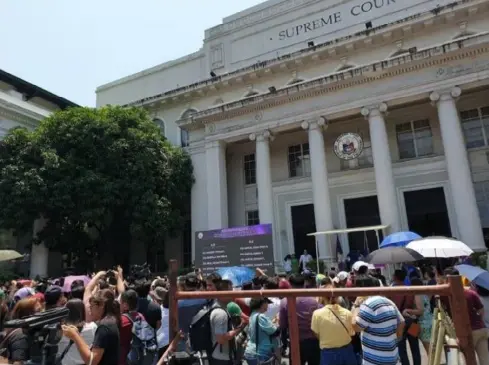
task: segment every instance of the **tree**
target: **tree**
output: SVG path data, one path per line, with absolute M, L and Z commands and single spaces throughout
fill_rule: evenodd
M 74 108 L 57 112 L 41 122 L 39 128 L 32 132 L 22 129 L 14 129 L 6 137 L 0 147 L 0 228 L 23 232 L 30 230 L 35 219 L 44 218 L 47 224 L 37 237 L 48 246 L 64 253 L 71 252 L 81 258 L 86 257 L 93 261 L 92 255 L 110 254 L 119 263 L 128 263 L 130 243 L 134 241 L 148 245 L 157 245 L 180 229 L 189 213 L 189 195 L 194 180 L 191 160 L 184 150 L 172 145 L 165 139 L 144 110 L 137 108 L 105 107 L 100 109 Z

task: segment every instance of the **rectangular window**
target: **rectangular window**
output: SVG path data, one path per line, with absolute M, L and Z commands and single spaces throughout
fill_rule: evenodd
M 244 164 L 245 184 L 247 185 L 256 184 L 256 165 L 255 154 L 244 155 Z
M 488 140 L 489 136 L 489 107 L 484 107 L 463 111 L 460 112 L 462 127 L 465 139 L 467 149 L 489 146 Z
M 251 211 L 247 211 L 246 214 L 246 221 L 247 226 L 251 226 L 260 224 L 259 217 L 259 212 L 258 210 L 255 210 Z
M 433 154 L 433 144 L 431 127 L 428 119 L 424 119 L 400 124 L 396 125 L 396 132 L 400 159 L 405 159 L 416 158 L 431 155 Z
M 303 143 L 305 144 L 294 145 L 289 147 L 288 150 L 289 177 L 305 177 L 311 175 L 311 167 L 310 158 L 309 143 Z

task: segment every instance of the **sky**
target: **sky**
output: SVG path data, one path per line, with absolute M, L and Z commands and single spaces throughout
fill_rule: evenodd
M 95 106 L 95 90 L 97 86 L 196 51 L 202 46 L 205 30 L 221 23 L 223 18 L 265 1 L 263 0 L 57 0 L 0 0 L 0 32 L 3 36 L 0 48 L 0 68 L 49 91 L 84 106 Z

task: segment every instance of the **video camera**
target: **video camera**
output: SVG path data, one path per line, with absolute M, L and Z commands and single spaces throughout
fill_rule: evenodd
M 65 308 L 55 308 L 44 312 L 41 312 L 25 318 L 12 320 L 5 322 L 4 328 L 21 328 L 27 334 L 28 338 L 30 353 L 30 363 L 49 365 L 54 365 L 56 362 L 56 355 L 58 351 L 58 344 L 62 337 L 61 321 L 69 315 L 69 309 Z
M 147 263 L 143 263 L 145 264 L 139 265 L 135 264 L 130 266 L 130 277 L 134 280 L 145 279 L 149 279 L 151 276 L 151 272 L 150 265 Z

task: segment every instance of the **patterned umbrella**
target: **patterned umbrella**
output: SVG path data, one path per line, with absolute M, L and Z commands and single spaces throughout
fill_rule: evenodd
M 240 267 L 234 266 L 236 267 L 227 267 L 218 269 L 216 273 L 219 273 L 223 279 L 232 281 L 234 287 L 240 287 L 243 283 L 251 281 L 255 276 L 255 271 L 247 267 Z

